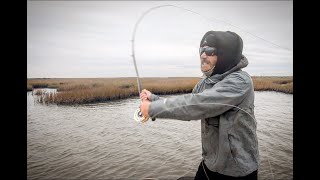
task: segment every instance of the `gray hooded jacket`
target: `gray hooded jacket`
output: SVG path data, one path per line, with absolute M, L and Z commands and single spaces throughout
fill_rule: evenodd
M 248 65 L 247 59 L 243 56 L 240 62 L 234 67 L 228 71 L 222 74 L 216 74 L 208 78 L 205 77 L 200 80 L 194 88 L 192 94 L 188 94 L 170 98 L 160 98 L 152 93 L 152 102 L 149 108 L 149 115 L 153 118 L 164 118 L 184 120 L 196 120 L 201 119 L 202 156 L 206 165 L 211 171 L 230 176 L 238 177 L 247 175 L 258 169 L 260 162 L 258 147 L 258 143 L 256 131 L 257 125 L 254 115 L 254 92 L 252 80 L 249 74 L 240 69 Z

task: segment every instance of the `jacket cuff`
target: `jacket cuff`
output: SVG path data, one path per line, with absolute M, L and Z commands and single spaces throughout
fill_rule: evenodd
M 154 101 L 159 100 L 159 96 L 155 95 L 156 94 L 151 94 L 151 101 Z
M 160 113 L 161 113 L 165 110 L 164 99 L 159 99 L 161 100 L 154 101 L 153 100 L 150 104 L 148 113 L 151 118 L 157 118 Z

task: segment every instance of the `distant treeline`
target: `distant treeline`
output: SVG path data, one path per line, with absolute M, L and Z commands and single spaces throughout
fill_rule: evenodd
M 31 91 L 34 90 L 35 94 L 39 96 L 39 101 L 44 103 L 67 104 L 80 104 L 102 102 L 118 99 L 122 99 L 138 95 L 137 81 L 135 77 L 131 77 L 129 78 L 56 78 L 48 79 L 50 78 L 28 79 L 27 82 L 27 91 Z M 141 78 L 142 87 L 149 90 L 155 94 L 161 95 L 168 94 L 173 94 L 190 93 L 195 85 L 201 79 L 194 77 L 172 77 L 168 78 Z M 282 77 L 276 76 L 272 77 L 252 76 L 255 91 L 274 91 L 293 94 L 293 76 L 288 76 Z M 36 88 L 53 88 L 57 89 L 58 93 L 44 93 Z

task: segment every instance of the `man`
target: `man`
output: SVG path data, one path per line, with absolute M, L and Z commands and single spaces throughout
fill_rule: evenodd
M 140 107 L 142 113 L 145 117 L 158 118 L 164 118 L 184 120 L 194 120 L 201 119 L 202 156 L 203 160 L 200 164 L 195 179 L 257 179 L 258 168 L 260 163 L 256 130 L 256 121 L 254 117 L 254 92 L 252 80 L 249 74 L 241 70 L 249 64 L 246 57 L 242 55 L 243 43 L 241 37 L 234 32 L 226 31 L 210 31 L 205 34 L 200 43 L 200 51 L 201 70 L 203 73 L 203 77 L 194 88 L 192 94 L 162 99 L 147 90 L 141 92 L 140 97 L 143 101 Z

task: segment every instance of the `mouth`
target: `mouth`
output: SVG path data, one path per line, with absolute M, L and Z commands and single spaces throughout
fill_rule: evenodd
M 205 66 L 209 66 L 210 64 L 208 62 L 204 61 L 201 63 L 201 67 Z

